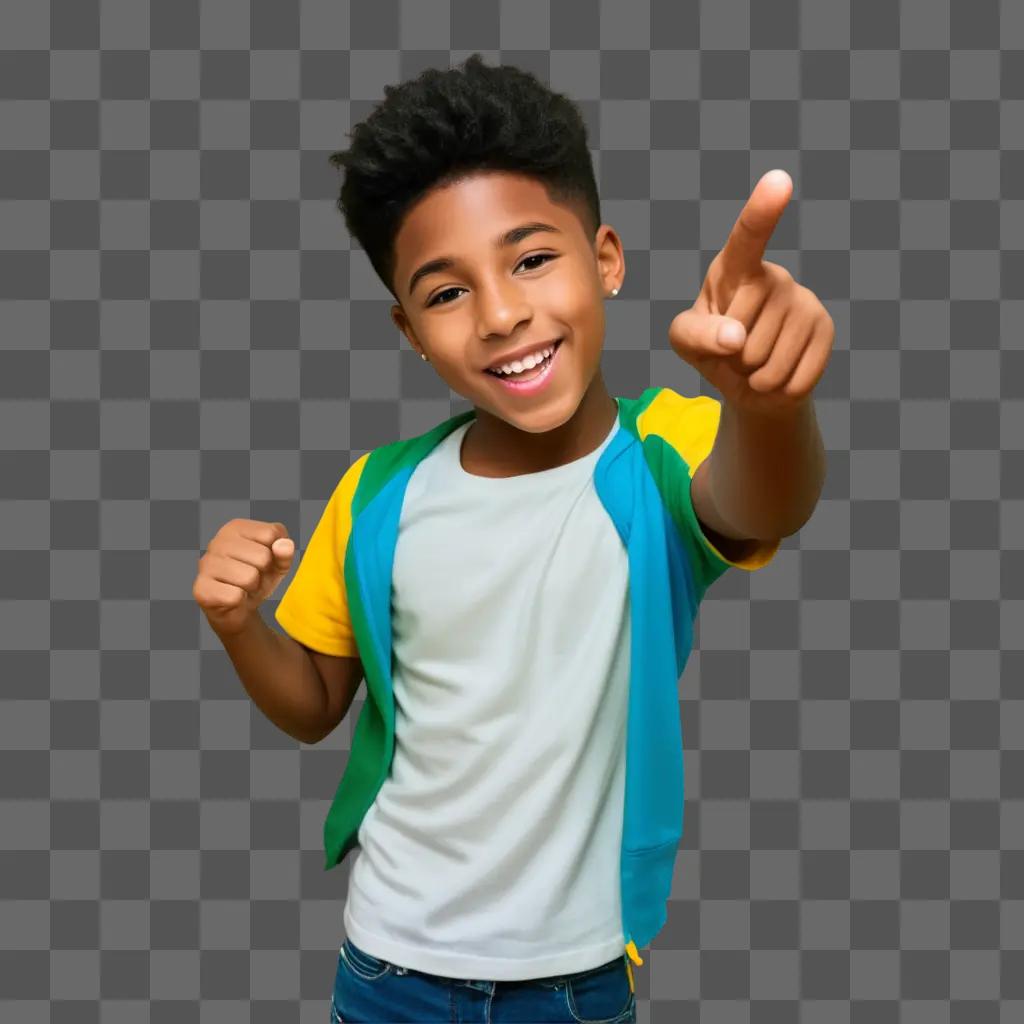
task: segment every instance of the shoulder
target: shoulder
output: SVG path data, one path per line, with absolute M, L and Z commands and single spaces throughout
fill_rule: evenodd
M 428 430 L 408 438 L 399 439 L 371 449 L 354 462 L 339 485 L 339 489 L 354 506 L 355 511 L 361 510 L 393 476 L 405 469 L 412 469 L 421 461 L 449 434 L 473 416 L 474 412 L 470 410 L 449 417 Z
M 681 457 L 692 470 L 707 456 L 713 445 L 721 414 L 721 402 L 708 395 L 687 396 L 667 387 L 653 387 L 645 390 L 635 402 L 635 433 L 642 442 L 652 437 L 660 438 Z

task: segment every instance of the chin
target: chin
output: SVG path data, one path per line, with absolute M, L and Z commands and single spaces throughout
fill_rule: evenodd
M 539 434 L 551 432 L 565 425 L 575 414 L 582 400 L 583 394 L 563 394 L 546 402 L 538 403 L 535 408 L 520 410 L 518 414 L 511 410 L 505 409 L 501 410 L 489 409 L 493 415 L 503 420 L 517 429 L 527 433 Z

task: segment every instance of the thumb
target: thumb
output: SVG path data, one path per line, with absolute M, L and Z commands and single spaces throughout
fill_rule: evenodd
M 685 311 L 673 320 L 669 330 L 670 340 L 681 355 L 712 356 L 725 356 L 734 354 L 741 350 L 747 336 L 745 326 L 737 319 L 720 314 L 702 313 L 692 308 Z
M 275 538 L 271 545 L 271 551 L 274 556 L 275 562 L 279 568 L 285 569 L 290 566 L 295 550 L 295 545 L 293 540 L 286 535 Z M 282 532 L 287 532 L 283 524 L 277 523 L 275 525 L 279 526 Z
M 737 351 L 741 348 L 746 339 L 746 330 L 744 325 L 738 320 L 724 316 L 716 316 L 714 326 L 716 333 L 716 341 L 723 350 L 730 353 Z

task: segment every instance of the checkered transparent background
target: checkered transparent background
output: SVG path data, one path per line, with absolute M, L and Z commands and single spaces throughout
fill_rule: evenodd
M 796 187 L 767 254 L 819 295 L 836 322 L 835 349 L 815 400 L 830 459 L 825 491 L 813 518 L 762 572 L 731 571 L 709 591 L 680 689 L 688 808 L 668 922 L 637 972 L 640 1021 L 715 1024 L 993 1024 L 1024 1020 L 1024 455 L 1024 6 L 1012 0 L 604 2 L 577 0 L 301 0 L 2 0 L 0 19 L 0 1018 L 16 1023 L 326 1020 L 350 862 L 324 873 L 320 833 L 366 690 L 342 726 L 318 747 L 298 747 L 255 709 L 190 595 L 198 554 L 231 516 L 285 521 L 302 550 L 339 476 L 360 454 L 468 408 L 406 344 L 388 319 L 390 299 L 333 207 L 339 179 L 326 160 L 393 82 L 470 55 L 529 68 L 579 102 L 588 122 L 604 212 L 628 250 L 624 289 L 609 304 L 604 370 L 612 394 L 634 396 L 651 384 L 715 393 L 668 348 L 667 323 L 694 300 L 704 273 L 761 173 L 782 166 Z

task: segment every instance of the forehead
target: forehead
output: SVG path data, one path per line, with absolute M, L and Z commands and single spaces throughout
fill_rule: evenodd
M 451 183 L 433 189 L 409 209 L 396 236 L 395 255 L 398 269 L 406 269 L 413 261 L 439 255 L 452 255 L 461 250 L 489 247 L 493 238 L 502 230 L 525 219 L 544 220 L 568 232 L 578 230 L 582 236 L 582 228 L 572 209 L 552 201 L 544 185 L 536 179 L 508 172 L 492 171 L 475 173 Z

